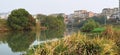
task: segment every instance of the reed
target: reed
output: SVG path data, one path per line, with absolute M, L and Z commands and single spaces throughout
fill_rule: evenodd
M 88 36 L 82 34 L 79 32 L 77 33 L 75 33 L 69 37 L 64 37 L 64 38 L 57 41 L 46 43 L 40 45 L 33 49 L 32 47 L 31 51 L 32 49 L 32 53 L 26 55 L 119 55 L 119 51 L 118 48 L 119 48 L 115 41 L 112 39 L 108 39 L 104 37 L 96 37 L 91 39 L 87 37 Z M 28 53 L 30 52 L 29 50 Z

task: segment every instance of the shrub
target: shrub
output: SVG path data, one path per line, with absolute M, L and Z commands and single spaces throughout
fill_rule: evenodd
M 117 52 L 116 48 L 118 47 L 116 46 L 114 41 L 102 38 L 97 38 L 89 39 L 85 36 L 79 33 L 76 34 L 74 34 L 70 37 L 66 37 L 63 39 L 57 41 L 41 44 L 43 45 L 37 45 L 39 46 L 35 49 L 33 54 L 36 55 L 113 55 L 118 54 L 115 52 Z
M 99 27 L 99 23 L 94 21 L 95 20 L 89 19 L 83 26 L 81 29 L 81 31 L 86 32 L 91 32 L 94 28 L 98 28 Z

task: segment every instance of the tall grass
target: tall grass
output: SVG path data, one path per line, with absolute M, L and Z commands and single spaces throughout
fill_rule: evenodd
M 105 39 L 109 39 L 115 42 L 115 45 L 119 46 L 118 47 L 118 52 L 120 55 L 120 29 L 117 28 L 110 25 L 108 25 L 107 27 L 106 25 L 106 29 L 101 35 L 101 37 L 104 37 Z
M 42 44 L 38 46 L 34 49 L 29 50 L 27 55 L 119 55 L 118 50 L 119 52 L 118 48 L 118 44 L 117 46 L 116 43 L 114 40 L 105 38 L 103 37 L 96 37 L 92 39 L 91 39 L 84 35 L 79 32 L 77 33 L 75 33 L 69 37 L 64 37 L 64 38 L 57 41 L 46 43 Z

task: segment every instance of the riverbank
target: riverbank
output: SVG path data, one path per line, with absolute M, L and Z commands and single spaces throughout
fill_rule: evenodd
M 110 35 L 107 36 L 103 34 L 102 35 L 104 36 L 97 36 L 93 38 L 89 38 L 89 36 L 84 35 L 79 32 L 77 33 L 75 33 L 69 37 L 65 37 L 62 39 L 56 41 L 50 42 L 49 42 L 35 46 L 28 51 L 27 50 L 27 54 L 25 55 L 119 55 L 120 53 L 119 54 L 120 50 L 120 47 L 119 42 L 120 44 L 119 38 L 120 40 L 119 34 L 120 34 L 118 30 L 117 34 L 115 31 L 113 34 L 109 33 L 106 33 Z

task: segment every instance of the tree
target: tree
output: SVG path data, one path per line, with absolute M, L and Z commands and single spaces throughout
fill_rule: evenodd
M 48 16 L 40 14 L 38 16 L 37 14 L 37 19 L 39 19 L 41 24 L 41 26 L 47 27 L 49 29 L 61 29 L 65 27 L 64 21 L 64 17 L 63 17 L 60 15 L 56 16 L 58 17 L 52 16 Z
M 98 28 L 99 27 L 99 23 L 94 21 L 95 20 L 90 19 L 89 20 L 88 19 L 86 23 L 85 23 L 81 29 L 83 32 L 89 32 L 93 30 L 94 28 Z
M 93 21 L 94 19 L 96 23 L 97 21 L 98 23 L 103 25 L 104 23 L 105 25 L 105 20 L 108 21 L 106 19 L 108 18 L 105 16 L 96 16 L 92 17 Z
M 45 20 L 45 19 L 47 16 L 42 14 L 38 14 L 37 17 L 37 18 L 40 22 L 40 25 L 43 26 L 44 26 Z
M 29 14 L 28 11 L 24 10 L 26 9 L 19 8 L 21 9 L 16 9 L 12 11 L 8 18 L 7 22 L 9 26 L 12 30 L 27 30 L 31 29 L 31 25 L 32 27 L 35 23 L 35 21 L 32 16 L 32 15 Z

